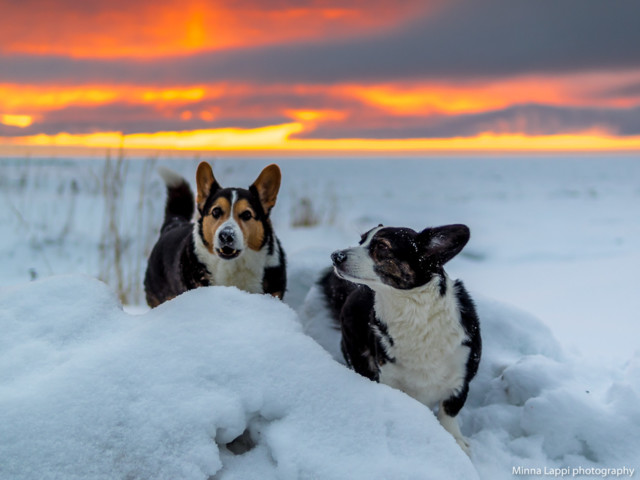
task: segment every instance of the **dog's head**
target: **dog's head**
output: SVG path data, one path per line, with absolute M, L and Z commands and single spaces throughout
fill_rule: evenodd
M 222 188 L 215 178 L 210 165 L 206 162 L 201 162 L 198 167 L 196 175 L 197 195 L 196 201 L 200 217 L 199 221 L 200 235 L 209 252 L 225 260 L 231 260 L 237 258 L 247 249 L 258 251 L 264 246 L 267 238 L 271 233 L 269 215 L 276 202 L 281 180 L 280 168 L 274 164 L 265 167 L 254 183 L 248 189 L 238 188 Z
M 464 225 L 450 225 L 426 229 L 418 233 L 410 228 L 393 228 L 380 225 L 364 234 L 358 246 L 334 252 L 331 256 L 336 274 L 341 277 L 352 282 L 367 285 L 374 289 L 381 285 L 404 290 L 419 287 L 427 283 L 436 275 L 442 275 L 444 264 L 457 255 L 467 243 L 470 237 L 469 229 Z

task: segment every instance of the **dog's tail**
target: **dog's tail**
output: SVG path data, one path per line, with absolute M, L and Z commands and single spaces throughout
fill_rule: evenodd
M 191 221 L 193 215 L 195 210 L 195 205 L 193 193 L 187 181 L 181 176 L 175 172 L 165 167 L 159 167 L 158 172 L 165 182 L 167 189 L 167 199 L 165 209 L 165 215 L 162 229 L 174 220 L 182 220 Z

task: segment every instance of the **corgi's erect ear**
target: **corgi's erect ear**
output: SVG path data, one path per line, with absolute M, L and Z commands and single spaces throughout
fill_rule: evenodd
M 464 247 L 470 239 L 470 231 L 467 226 L 460 224 L 453 224 L 440 227 L 428 228 L 419 233 L 418 237 L 418 241 L 423 257 L 438 266 L 442 266 L 457 255 Z
M 197 196 L 196 200 L 198 209 L 201 213 L 204 206 L 210 194 L 218 190 L 220 187 L 213 174 L 211 166 L 206 162 L 201 162 L 197 169 L 196 176 Z
M 268 215 L 273 207 L 275 205 L 281 182 L 281 172 L 279 167 L 275 164 L 271 164 L 263 169 L 259 176 L 251 186 L 250 189 L 255 188 L 258 194 L 261 203 L 266 215 Z

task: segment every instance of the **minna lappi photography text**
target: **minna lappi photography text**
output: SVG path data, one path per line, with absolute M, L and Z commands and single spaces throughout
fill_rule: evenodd
M 610 478 L 615 477 L 634 477 L 636 471 L 635 467 L 630 468 L 625 466 L 617 468 L 586 467 L 570 467 L 552 468 L 548 467 L 540 468 L 529 468 L 521 466 L 512 466 L 512 474 L 515 476 L 525 476 L 529 477 L 534 476 L 565 477 L 581 478 L 590 477 Z

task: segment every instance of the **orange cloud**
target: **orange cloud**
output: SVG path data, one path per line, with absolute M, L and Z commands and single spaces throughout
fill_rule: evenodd
M 454 114 L 473 113 L 504 108 L 518 104 L 536 103 L 545 105 L 626 108 L 640 104 L 640 96 L 618 95 L 601 96 L 599 92 L 610 90 L 635 82 L 640 84 L 640 70 L 623 73 L 593 73 L 548 77 L 520 77 L 490 81 L 477 81 L 465 83 L 423 82 L 357 85 L 351 84 L 325 85 L 274 85 L 217 83 L 205 85 L 177 85 L 169 87 L 130 84 L 112 85 L 36 85 L 0 84 L 0 113 L 40 112 L 74 106 L 96 106 L 119 102 L 134 104 L 184 104 L 227 97 L 241 98 L 248 94 L 265 96 L 294 95 L 300 98 L 318 96 L 326 99 L 356 101 L 382 110 L 394 116 L 422 116 L 437 113 Z M 304 110 L 283 104 L 277 109 L 296 119 L 306 111 L 321 112 L 312 114 L 319 120 L 344 118 L 345 113 L 325 104 L 318 104 Z
M 472 113 L 505 108 L 513 105 L 533 103 L 561 106 L 588 106 L 625 108 L 640 104 L 640 98 L 617 97 L 601 98 L 597 94 L 607 88 L 611 89 L 632 81 L 640 82 L 640 71 L 622 73 L 591 73 L 550 77 L 540 77 L 530 76 L 464 84 L 426 82 L 409 84 L 403 83 L 376 85 L 351 85 L 337 87 L 344 95 L 357 98 L 366 103 L 386 111 L 394 115 L 426 115 L 436 113 L 458 114 L 463 113 Z
M 225 87 L 221 85 L 214 85 L 209 87 L 195 86 L 164 88 L 128 85 L 41 86 L 6 84 L 0 84 L 0 111 L 12 112 L 17 111 L 45 111 L 63 108 L 70 106 L 98 106 L 116 102 L 165 104 L 176 103 L 180 104 L 193 102 L 206 98 L 217 98 L 224 92 Z
M 296 120 L 307 123 L 314 123 L 325 121 L 342 120 L 347 116 L 347 112 L 329 109 L 322 109 L 318 110 L 285 110 L 284 113 L 288 116 Z
M 268 2 L 253 1 L 227 2 L 220 0 L 191 0 L 95 1 L 84 4 L 68 0 L 60 2 L 37 2 L 37 12 L 34 12 L 34 1 L 25 0 L 20 2 L 4 2 L 0 22 L 0 51 L 41 55 L 60 55 L 84 58 L 103 58 L 124 57 L 147 58 L 189 54 L 200 51 L 242 47 L 305 40 L 327 36 L 344 36 L 359 31 L 385 27 L 419 8 L 420 3 L 414 0 L 398 5 L 382 1 L 324 1 L 306 2 L 301 6 L 279 4 L 278 8 L 270 7 Z

